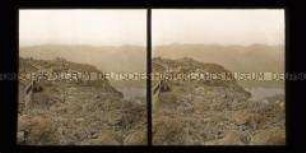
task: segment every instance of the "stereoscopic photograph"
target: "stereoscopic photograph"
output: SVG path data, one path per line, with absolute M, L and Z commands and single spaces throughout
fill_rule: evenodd
M 285 41 L 284 10 L 280 9 L 152 9 L 152 64 L 153 78 L 151 87 L 152 91 L 152 107 L 153 145 L 285 145 L 286 134 L 285 129 L 285 88 L 283 75 L 285 70 L 284 65 Z
M 19 93 L 18 116 L 18 127 L 17 136 L 18 144 L 29 145 L 147 145 L 146 80 L 140 78 L 146 71 L 146 9 L 141 9 L 26 9 L 20 9 L 19 14 Z
M 286 145 L 285 82 L 284 78 L 285 68 L 285 21 L 283 9 L 152 9 L 149 17 L 146 9 L 20 9 L 19 13 L 19 40 L 18 127 L 17 136 L 18 144 L 31 145 L 149 145 L 148 133 L 152 134 L 152 145 L 179 145 L 183 146 L 194 145 Z M 147 76 L 149 61 L 152 65 L 152 77 Z M 152 44 L 151 53 L 147 49 L 147 39 Z M 148 123 L 152 123 L 152 129 L 148 129 Z M 150 99 L 146 96 L 151 88 Z M 148 78 L 152 79 L 151 84 L 147 84 Z M 147 60 L 148 54 L 152 54 L 152 58 Z M 149 26 L 151 37 L 147 34 Z M 152 112 L 151 116 L 147 116 L 147 112 Z

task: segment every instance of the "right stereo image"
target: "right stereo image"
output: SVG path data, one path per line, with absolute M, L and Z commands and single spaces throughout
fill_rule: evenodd
M 284 79 L 285 67 L 285 23 L 284 9 L 152 9 L 152 82 L 151 86 L 152 96 L 152 139 L 153 145 L 286 145 L 285 83 Z

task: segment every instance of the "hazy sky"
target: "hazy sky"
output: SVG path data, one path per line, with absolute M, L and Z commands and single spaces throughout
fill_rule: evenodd
M 101 46 L 102 45 L 137 45 L 146 46 L 146 9 L 141 10 L 121 9 L 122 10 L 110 9 L 103 10 L 93 9 L 81 10 L 75 9 L 65 10 L 19 10 L 19 34 L 20 46 L 47 44 L 85 44 Z
M 152 37 L 153 45 L 158 45 L 176 43 L 227 44 L 247 45 L 256 43 L 273 45 L 284 44 L 284 11 L 280 9 L 269 10 L 267 9 L 256 9 L 252 10 L 248 9 L 242 10 L 230 9 L 152 9 Z M 20 46 L 47 44 L 85 44 L 101 46 L 102 45 L 138 45 L 145 46 L 146 42 L 146 10 L 118 9 L 106 9 L 102 10 L 94 9 L 67 9 L 51 10 L 20 10 L 19 21 Z
M 245 10 L 239 9 L 188 9 L 154 9 L 152 12 L 152 35 L 153 45 L 158 45 L 176 43 L 195 43 L 208 44 L 239 45 L 262 44 L 275 45 L 284 44 L 284 34 L 285 30 L 284 25 L 284 11 L 281 9 L 252 9 L 254 10 L 246 9 Z

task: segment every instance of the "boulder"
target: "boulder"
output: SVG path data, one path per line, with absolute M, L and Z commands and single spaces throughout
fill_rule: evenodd
M 214 140 L 206 142 L 205 145 L 242 145 L 244 144 L 241 140 L 239 133 L 234 131 L 230 131 L 225 134 L 225 135 L 222 139 Z
M 250 144 L 253 145 L 285 145 L 286 140 L 285 135 L 285 130 L 277 129 L 274 129 L 270 130 L 265 130 L 259 131 L 253 136 L 252 136 Z
M 147 138 L 146 131 L 144 130 L 135 130 L 134 132 L 128 135 L 127 136 L 124 140 L 124 144 L 127 145 L 135 145 L 146 144 L 147 142 Z
M 109 130 L 105 130 L 107 131 L 104 131 L 101 133 L 100 134 L 98 137 L 99 138 L 93 139 L 92 138 L 89 142 L 89 144 L 94 145 L 120 145 L 120 143 L 116 140 L 115 135 L 115 133 Z
M 54 136 L 55 136 L 53 129 L 51 118 L 47 116 L 36 116 L 32 117 L 30 116 L 24 115 L 19 117 L 18 126 L 18 131 L 21 132 L 26 132 L 27 134 L 23 136 L 27 144 L 46 144 L 53 143 L 54 139 L 55 140 Z

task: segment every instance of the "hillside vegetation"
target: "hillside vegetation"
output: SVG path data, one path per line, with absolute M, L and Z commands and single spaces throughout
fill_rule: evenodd
M 285 120 L 284 95 L 277 95 L 256 101 L 251 99 L 252 95 L 237 83 L 236 79 L 226 80 L 176 80 L 171 79 L 160 82 L 155 80 L 155 88 L 159 82 L 158 92 L 153 92 L 153 143 L 157 145 L 285 145 Z M 220 65 L 211 63 L 202 63 L 190 58 L 183 58 L 174 60 L 163 58 L 155 58 L 153 61 L 153 71 L 166 74 L 181 74 L 194 72 L 203 73 L 224 73 L 231 72 Z
M 18 142 L 21 144 L 44 145 L 135 145 L 146 144 L 146 104 L 144 98 L 125 100 L 124 95 L 111 85 L 107 79 L 91 80 L 64 80 L 52 81 L 44 79 L 33 81 L 25 76 L 28 74 L 35 74 L 38 76 L 43 73 L 59 73 L 80 72 L 93 72 L 104 73 L 93 66 L 71 62 L 64 59 L 48 60 L 38 60 L 30 58 L 20 58 L 20 66 L 19 97 Z

